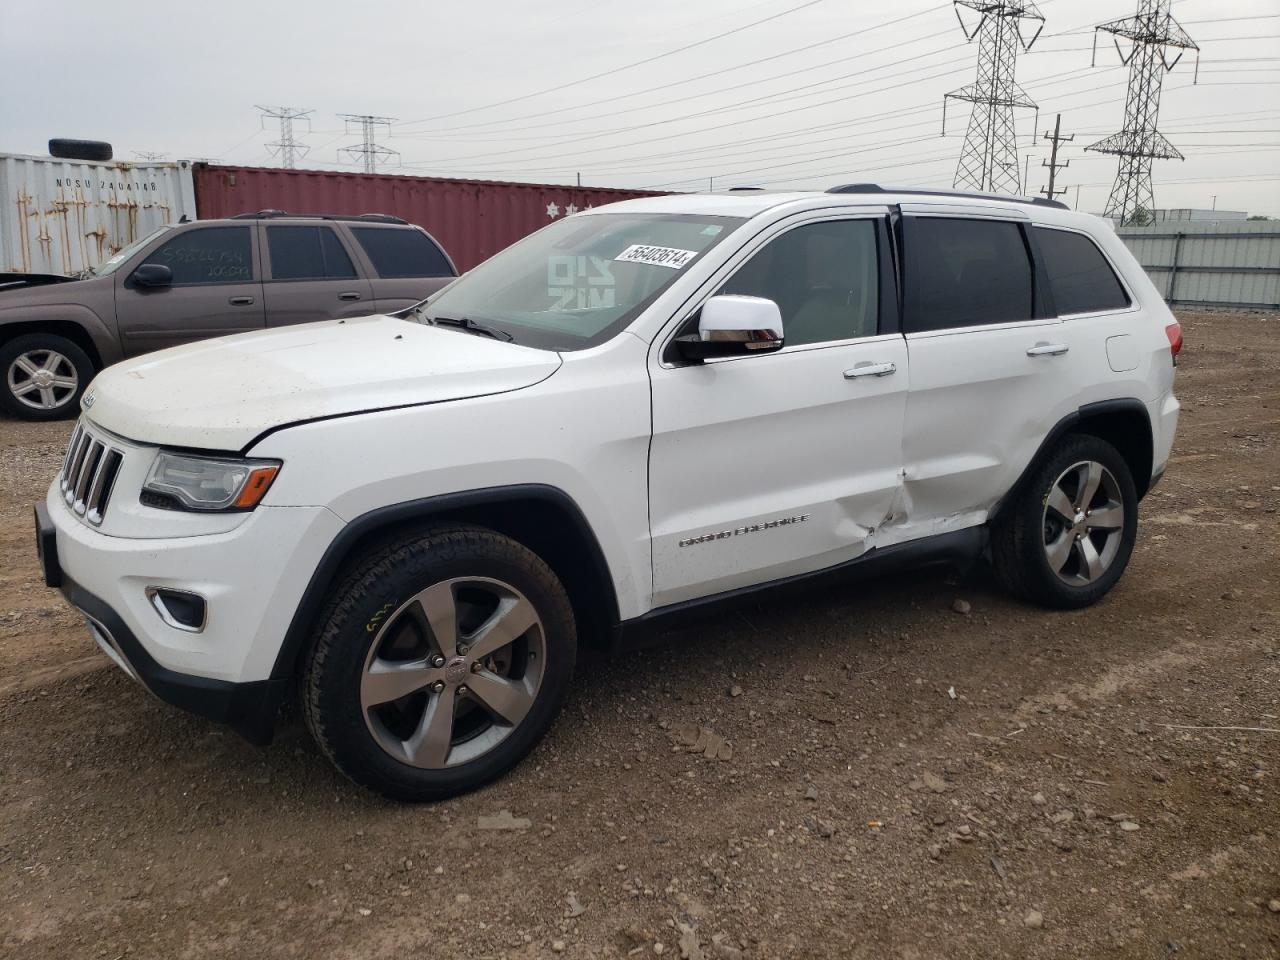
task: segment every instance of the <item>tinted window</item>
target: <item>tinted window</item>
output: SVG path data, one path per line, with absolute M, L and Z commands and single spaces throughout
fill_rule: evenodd
M 973 219 L 905 217 L 904 322 L 908 332 L 1027 320 L 1033 316 L 1033 295 L 1031 267 L 1019 226 L 1013 223 Z
M 332 228 L 316 226 L 268 226 L 267 231 L 272 277 L 277 280 L 354 278 L 356 274 L 351 261 Z
M 447 261 L 434 243 L 417 229 L 362 228 L 356 227 L 353 232 L 369 257 L 379 277 L 388 278 L 438 277 L 455 275 Z
M 1120 309 L 1129 306 L 1128 297 L 1104 256 L 1091 239 L 1081 234 L 1046 228 L 1037 228 L 1037 242 L 1048 275 L 1051 292 L 1059 315 Z
M 179 234 L 158 248 L 145 259 L 144 263 L 165 265 L 171 269 L 174 285 L 189 284 L 229 283 L 252 281 L 254 277 L 251 248 L 250 227 L 212 227 L 189 230 Z
M 818 223 L 799 227 L 777 238 L 747 261 L 717 293 L 757 296 L 773 300 L 781 310 L 786 345 L 802 345 L 872 335 L 877 332 L 878 308 L 878 273 L 875 222 L 869 219 Z

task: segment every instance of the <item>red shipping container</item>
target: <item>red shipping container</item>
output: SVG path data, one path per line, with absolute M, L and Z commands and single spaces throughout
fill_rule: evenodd
M 315 171 L 231 166 L 197 163 L 192 165 L 197 211 L 200 219 L 215 219 L 272 208 L 294 213 L 362 214 L 379 213 L 395 215 L 425 228 L 442 244 L 460 271 L 468 270 L 510 244 L 558 218 L 580 210 L 637 197 L 658 195 L 648 191 L 330 171 Z

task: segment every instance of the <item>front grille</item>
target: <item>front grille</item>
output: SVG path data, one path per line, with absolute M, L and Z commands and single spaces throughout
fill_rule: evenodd
M 94 435 L 80 422 L 74 430 L 59 477 L 60 489 L 66 502 L 76 514 L 91 524 L 98 525 L 103 520 L 114 481 L 124 455 Z

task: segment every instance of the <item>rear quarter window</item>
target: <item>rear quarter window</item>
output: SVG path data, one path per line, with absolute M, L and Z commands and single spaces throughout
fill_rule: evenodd
M 415 229 L 353 227 L 352 232 L 372 262 L 375 271 L 380 278 L 451 277 L 455 275 L 447 260 L 437 246 L 423 233 Z
M 1057 313 L 1064 315 L 1123 309 L 1130 305 L 1129 297 L 1105 257 L 1092 239 L 1084 234 L 1037 226 L 1035 234 L 1040 255 L 1043 261 Z

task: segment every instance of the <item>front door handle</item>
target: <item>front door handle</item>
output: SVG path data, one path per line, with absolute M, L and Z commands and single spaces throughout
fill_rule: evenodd
M 1041 342 L 1027 349 L 1026 354 L 1031 357 L 1042 356 L 1058 356 L 1066 354 L 1069 349 L 1069 345 L 1058 343 L 1057 344 Z
M 252 305 L 254 302 L 254 297 L 250 296 L 234 296 L 229 298 L 228 303 L 232 305 Z
M 357 292 L 343 292 L 338 295 L 338 299 L 344 301 L 357 301 L 361 299 L 361 294 Z
M 873 363 L 869 362 L 863 362 L 843 372 L 844 379 L 852 379 L 870 376 L 879 378 L 893 374 L 896 370 L 896 364 L 892 362 Z

